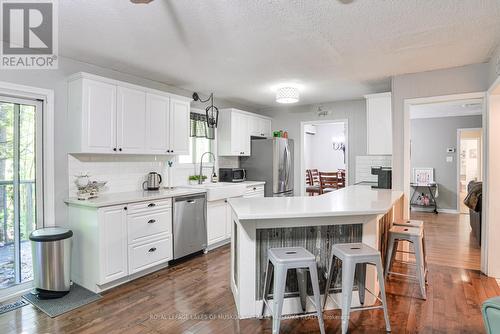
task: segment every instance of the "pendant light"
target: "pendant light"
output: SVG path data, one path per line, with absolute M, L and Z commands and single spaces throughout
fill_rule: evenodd
M 206 120 L 208 128 L 217 128 L 218 121 L 219 109 L 215 106 L 214 105 L 214 96 L 213 92 L 207 99 L 203 100 L 200 98 L 199 94 L 195 92 L 192 97 L 194 101 L 198 101 L 202 103 L 205 103 L 210 102 L 210 104 L 205 108 L 206 116 Z

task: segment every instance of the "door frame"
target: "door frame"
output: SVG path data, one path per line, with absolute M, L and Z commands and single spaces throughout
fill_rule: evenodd
M 37 227 L 51 226 L 55 225 L 55 188 L 54 159 L 54 106 L 55 102 L 53 90 L 1 81 L 0 82 L 0 95 L 15 98 L 37 100 L 42 104 L 42 125 L 43 129 L 42 138 L 42 146 L 43 156 L 41 161 L 43 170 L 42 182 L 43 186 L 43 218 L 41 226 L 37 224 Z M 33 286 L 33 281 L 29 281 L 1 290 L 0 298 L 0 302 L 14 297 L 29 291 Z
M 409 218 L 410 215 L 409 204 L 411 173 L 410 174 L 411 168 L 410 143 L 411 137 L 410 110 L 411 106 L 416 105 L 451 101 L 471 99 L 482 99 L 483 103 L 482 114 L 483 136 L 484 136 L 484 130 L 487 125 L 486 119 L 487 111 L 487 96 L 486 92 L 475 92 L 471 93 L 466 93 L 429 97 L 404 99 L 404 111 L 403 120 L 404 126 L 403 149 L 403 174 L 404 210 L 403 214 L 405 218 Z M 487 260 L 486 256 L 487 240 L 484 233 L 482 233 L 481 240 L 481 271 L 487 275 Z M 483 161 L 483 184 L 487 184 L 487 165 L 485 161 Z M 483 150 L 482 154 L 486 159 L 487 145 L 483 145 Z
M 467 131 L 481 131 L 480 139 L 481 137 L 480 145 L 481 157 L 480 155 L 481 171 L 481 181 L 483 178 L 483 171 L 484 159 L 483 155 L 484 146 L 483 141 L 484 139 L 483 128 L 458 128 L 457 131 L 457 174 L 457 213 L 462 214 L 460 207 L 461 207 L 460 194 L 460 164 L 461 160 L 460 156 L 461 148 L 461 133 Z
M 305 149 L 304 136 L 304 129 L 306 125 L 322 124 L 343 123 L 345 128 L 345 137 L 346 141 L 345 145 L 346 147 L 345 151 L 346 179 L 346 186 L 348 185 L 349 171 L 349 132 L 348 119 L 330 119 L 328 120 L 318 120 L 304 121 L 300 123 L 300 196 L 306 196 L 305 175 L 304 176 L 305 164 L 305 157 L 304 153 Z

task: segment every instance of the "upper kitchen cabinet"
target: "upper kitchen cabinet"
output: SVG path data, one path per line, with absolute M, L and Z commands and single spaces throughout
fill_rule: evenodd
M 69 82 L 68 103 L 69 114 L 68 123 L 70 127 L 70 146 L 73 152 L 98 153 L 112 153 L 116 146 L 116 113 L 117 89 L 116 85 L 105 82 L 82 79 Z
M 134 154 L 141 154 L 146 152 L 146 136 L 147 132 L 146 123 L 146 95 L 145 91 L 118 86 L 117 91 L 117 148 L 119 152 Z
M 367 155 L 392 155 L 392 113 L 391 92 L 386 93 L 365 95 L 367 110 Z
M 257 137 L 262 137 L 264 138 L 271 137 L 271 119 L 270 119 L 266 117 L 255 116 L 251 116 L 250 129 L 249 134 L 250 132 L 250 136 Z
M 189 140 L 189 125 L 190 99 L 155 90 L 85 73 L 79 73 L 69 78 L 68 89 L 68 107 L 70 139 L 69 146 L 69 153 L 148 154 L 188 154 Z
M 155 94 L 147 93 L 146 98 L 146 111 L 147 133 L 148 133 L 147 140 L 147 150 L 155 154 L 162 154 L 169 153 L 169 144 L 170 104 L 170 98 L 165 96 Z
M 250 116 L 245 112 L 235 109 L 221 109 L 219 115 L 219 119 L 217 127 L 218 139 L 217 137 L 218 147 L 218 155 L 223 156 L 246 156 L 250 155 L 250 137 L 249 130 Z
M 190 102 L 183 100 L 172 98 L 170 98 L 170 123 L 171 125 L 169 130 L 170 136 L 170 143 L 169 145 L 170 153 L 181 155 L 185 154 L 189 154 L 189 140 L 190 118 Z
M 250 156 L 250 151 L 251 137 L 271 137 L 271 119 L 263 116 L 236 109 L 220 109 L 219 121 L 217 129 L 218 135 L 218 155 L 223 156 Z

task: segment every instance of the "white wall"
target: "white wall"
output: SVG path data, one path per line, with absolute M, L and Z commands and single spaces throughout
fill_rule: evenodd
M 328 110 L 332 112 L 327 116 L 319 117 L 317 114 L 318 105 L 309 105 L 287 106 L 261 110 L 261 113 L 273 118 L 273 130 L 287 130 L 290 138 L 295 140 L 294 151 L 294 181 L 296 185 L 300 185 L 301 180 L 300 161 L 300 142 L 302 134 L 301 131 L 301 122 L 307 121 L 324 120 L 348 120 L 348 125 L 349 165 L 349 183 L 354 184 L 355 168 L 355 157 L 358 155 L 366 155 L 366 103 L 364 99 L 343 101 L 327 103 L 322 103 L 323 110 Z M 295 195 L 300 195 L 300 187 L 295 187 Z
M 135 84 L 166 91 L 183 96 L 191 96 L 192 92 L 181 89 L 162 83 L 100 67 L 90 64 L 73 60 L 67 58 L 59 57 L 59 69 L 55 70 L 0 70 L 0 81 L 3 81 L 55 90 L 55 122 L 54 126 L 55 152 L 55 215 L 56 223 L 66 220 L 67 214 L 66 206 L 64 200 L 68 195 L 68 161 L 66 145 L 66 138 L 72 134 L 66 132 L 67 124 L 71 120 L 67 118 L 67 85 L 66 78 L 72 74 L 83 71 L 98 75 L 106 76 L 113 79 L 125 81 Z M 235 107 L 250 111 L 255 111 L 245 106 L 238 105 L 221 100 L 217 100 L 218 107 Z
M 500 75 L 500 45 L 499 45 L 493 54 L 488 64 L 489 68 L 489 85 L 492 85 L 495 81 Z
M 344 156 L 342 151 L 336 150 L 333 149 L 333 142 L 338 141 L 343 137 L 345 142 L 345 123 L 328 123 L 315 125 L 316 133 L 314 134 L 305 134 L 305 143 L 304 147 L 305 161 L 305 169 L 317 169 L 321 171 L 335 171 L 339 169 L 345 169 Z
M 392 78 L 392 103 L 393 137 L 393 188 L 399 190 L 404 190 L 404 174 L 407 173 L 408 178 L 410 171 L 404 170 L 404 163 L 405 159 L 409 161 L 409 150 L 405 154 L 404 150 L 405 140 L 409 134 L 404 134 L 404 100 L 407 99 L 448 95 L 464 93 L 483 92 L 488 89 L 489 73 L 489 68 L 488 64 L 474 64 L 461 67 L 411 74 L 396 76 Z

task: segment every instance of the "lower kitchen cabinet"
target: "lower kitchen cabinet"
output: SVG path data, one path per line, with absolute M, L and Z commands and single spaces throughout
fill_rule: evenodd
M 99 229 L 98 233 L 99 261 L 99 277 L 98 284 L 105 284 L 128 275 L 127 258 L 127 240 L 126 211 L 123 206 L 114 206 L 105 208 L 98 210 L 98 225 Z
M 229 238 L 227 233 L 227 229 L 228 211 L 230 211 L 230 208 L 226 200 L 220 200 L 216 201 L 207 202 L 207 237 L 208 247 L 215 245 Z
M 100 292 L 158 269 L 167 264 L 173 257 L 172 226 L 172 206 L 171 198 L 151 201 L 131 203 L 107 207 L 97 208 L 74 205 L 69 205 L 69 214 L 67 227 L 75 233 L 73 237 L 71 277 L 72 281 L 94 292 Z

